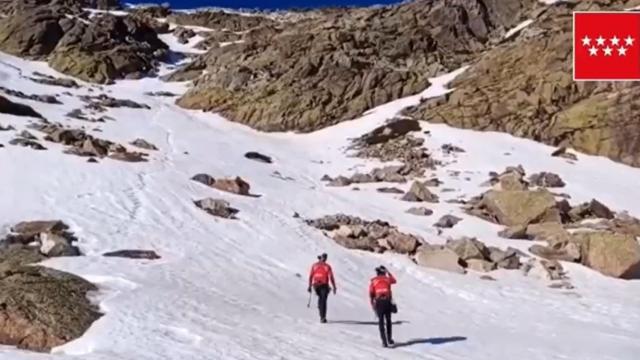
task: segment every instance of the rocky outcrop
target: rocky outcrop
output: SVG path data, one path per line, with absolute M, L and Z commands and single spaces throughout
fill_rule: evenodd
M 22 116 L 38 118 L 42 119 L 44 117 L 36 111 L 31 107 L 27 105 L 22 104 L 13 102 L 2 96 L 0 96 L 0 113 L 18 116 Z
M 72 15 L 82 10 L 75 2 L 71 7 L 59 2 L 51 4 L 42 0 L 23 7 L 11 16 L 0 19 L 0 50 L 16 55 L 41 60 L 48 60 L 50 66 L 61 72 L 90 82 L 109 83 L 116 79 L 140 77 L 150 73 L 155 69 L 157 60 L 166 57 L 168 46 L 158 39 L 155 31 L 144 22 L 131 16 L 116 16 L 105 14 L 92 17 L 91 21 L 83 21 Z M 91 2 L 90 4 L 106 8 L 111 6 L 112 2 Z
M 66 78 L 55 78 L 55 77 L 39 73 L 34 73 L 35 77 L 30 77 L 29 79 L 34 82 L 41 84 L 52 86 L 57 86 L 67 88 L 78 88 L 79 86 L 75 80 Z
M 37 141 L 23 138 L 16 138 L 9 141 L 10 146 L 11 145 L 20 146 L 30 148 L 36 150 L 47 150 L 47 148 L 42 145 Z
M 177 27 L 173 32 L 174 36 L 177 38 L 179 43 L 183 44 L 187 44 L 191 38 L 195 37 L 197 33 L 193 30 L 188 28 L 181 27 Z
M 3 239 L 0 242 L 6 245 L 17 245 L 34 251 L 45 257 L 72 256 L 80 256 L 80 251 L 75 245 L 77 239 L 66 224 L 58 220 L 53 221 L 31 221 L 18 223 L 11 228 L 12 232 Z
M 62 104 L 55 96 L 51 95 L 40 95 L 32 94 L 30 95 L 20 91 L 10 89 L 0 86 L 0 91 L 2 91 L 8 95 L 23 99 L 36 101 L 49 104 Z
M 431 100 L 408 112 L 412 118 L 434 122 L 443 122 L 457 127 L 489 131 L 500 131 L 546 143 L 555 146 L 567 146 L 586 153 L 606 156 L 629 165 L 640 166 L 640 138 L 634 135 L 640 131 L 638 123 L 633 120 L 638 117 L 640 111 L 635 105 L 635 100 L 640 94 L 638 83 L 590 82 L 577 83 L 572 80 L 572 12 L 582 10 L 622 10 L 631 6 L 624 5 L 628 1 L 562 1 L 537 14 L 534 22 L 525 29 L 512 41 L 507 41 L 484 54 L 475 64 L 451 84 L 455 91 L 438 99 Z
M 119 99 L 111 97 L 105 94 L 99 94 L 101 95 L 91 96 L 86 95 L 78 97 L 84 102 L 87 103 L 89 108 L 96 109 L 101 109 L 102 107 L 115 108 L 119 108 L 146 109 L 150 109 L 149 105 L 138 103 L 129 99 Z
M 34 124 L 33 128 L 46 134 L 44 140 L 69 146 L 64 152 L 69 154 L 86 157 L 93 157 L 100 158 L 109 157 L 116 160 L 128 162 L 145 162 L 147 154 L 139 152 L 131 151 L 121 145 L 108 140 L 97 138 L 80 129 L 67 129 L 55 124 Z
M 476 215 L 496 223 L 509 226 L 522 225 L 547 221 L 560 221 L 560 215 L 556 207 L 556 201 L 554 196 L 545 189 L 533 191 L 517 190 L 498 191 L 493 189 L 487 192 L 467 206 L 467 211 L 471 214 Z
M 193 202 L 199 208 L 214 216 L 229 219 L 237 219 L 236 214 L 239 213 L 239 210 L 231 207 L 229 202 L 220 199 L 207 198 L 199 200 Z
M 166 21 L 180 25 L 187 25 L 205 27 L 214 30 L 226 30 L 236 32 L 246 31 L 255 27 L 277 24 L 274 20 L 264 16 L 248 16 L 245 14 L 235 14 L 222 11 L 199 11 L 191 13 L 181 12 L 176 12 L 169 15 Z
M 391 251 L 403 254 L 413 254 L 423 241 L 420 237 L 402 232 L 387 222 L 379 220 L 370 221 L 348 215 L 338 214 L 305 221 L 309 225 L 325 231 L 327 235 L 334 239 L 337 243 L 347 248 L 360 250 L 380 252 Z
M 418 1 L 388 7 L 344 10 L 290 24 L 271 34 L 245 35 L 244 42 L 210 50 L 203 58 L 207 71 L 178 102 L 182 107 L 220 112 L 228 118 L 265 131 L 312 131 L 358 116 L 370 108 L 423 90 L 429 85 L 428 78 L 443 71 L 457 68 L 471 60 L 475 54 L 486 49 L 491 38 L 520 22 L 526 11 L 537 3 L 532 0 L 510 0 L 506 2 L 480 0 Z M 196 24 L 207 26 L 204 21 Z

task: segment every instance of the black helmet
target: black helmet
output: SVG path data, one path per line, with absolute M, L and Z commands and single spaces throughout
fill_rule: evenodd
M 380 266 L 375 269 L 377 275 L 384 275 L 386 272 L 386 268 L 384 266 Z
M 326 253 L 324 253 L 319 256 L 318 257 L 319 260 L 326 261 L 328 256 Z

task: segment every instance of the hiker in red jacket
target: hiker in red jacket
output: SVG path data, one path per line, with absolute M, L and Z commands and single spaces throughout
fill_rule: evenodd
M 330 282 L 333 289 L 333 293 L 335 294 L 337 290 L 331 266 L 326 262 L 328 254 L 324 253 L 318 257 L 318 261 L 311 268 L 308 285 L 308 292 L 311 292 L 312 287 L 313 287 L 318 297 L 318 306 L 320 318 L 322 323 L 326 323 L 327 299 L 331 290 L 329 283 Z
M 376 267 L 376 276 L 370 280 L 369 293 L 371 305 L 378 317 L 379 325 L 379 330 L 383 347 L 394 344 L 392 337 L 392 328 L 391 313 L 398 311 L 392 299 L 391 285 L 396 283 L 396 279 L 394 277 L 384 266 Z

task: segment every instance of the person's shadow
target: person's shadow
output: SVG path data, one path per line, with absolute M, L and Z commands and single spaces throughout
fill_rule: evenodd
M 355 325 L 367 325 L 376 326 L 379 324 L 378 321 L 367 321 L 345 320 L 329 320 L 328 323 L 333 324 Z M 399 320 L 391 322 L 394 325 L 400 325 L 406 323 L 408 323 L 408 321 Z
M 406 347 L 416 345 L 424 344 L 439 345 L 453 342 L 464 341 L 468 338 L 461 336 L 453 336 L 451 337 L 425 338 L 414 339 L 403 342 L 398 342 L 392 347 L 397 348 Z

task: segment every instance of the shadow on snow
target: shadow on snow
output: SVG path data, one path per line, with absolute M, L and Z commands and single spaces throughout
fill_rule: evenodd
M 461 336 L 453 336 L 451 337 L 427 338 L 422 338 L 409 340 L 405 342 L 398 342 L 392 347 L 397 348 L 404 347 L 423 344 L 439 345 L 453 342 L 464 341 L 468 338 Z
M 344 320 L 337 320 L 331 321 L 331 320 L 327 322 L 332 324 L 336 324 L 357 325 L 373 325 L 377 326 L 378 325 L 378 321 L 366 321 Z M 398 320 L 400 321 L 393 321 L 392 324 L 395 325 L 400 325 L 406 323 L 408 323 L 408 321 Z

